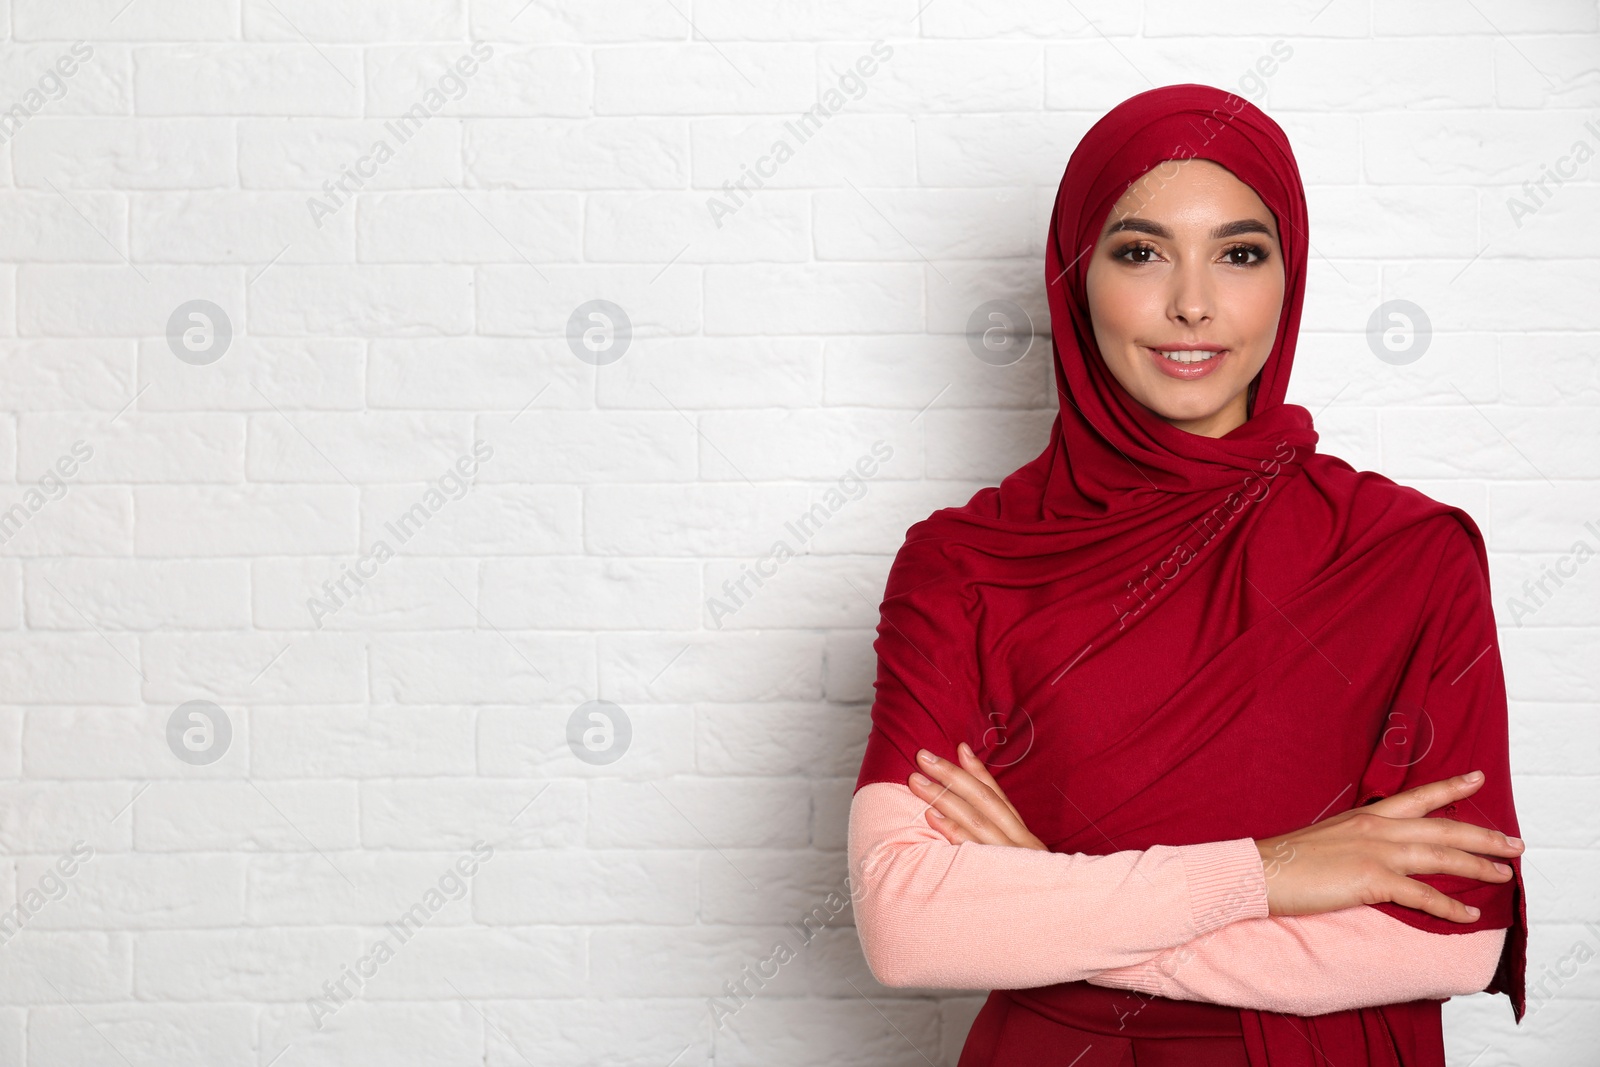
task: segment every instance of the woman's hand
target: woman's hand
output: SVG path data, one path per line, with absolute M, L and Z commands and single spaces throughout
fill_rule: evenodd
M 1047 846 L 1028 831 L 1022 819 L 988 771 L 964 741 L 958 747 L 959 765 L 943 759 L 924 749 L 918 752 L 919 762 L 930 778 L 914 772 L 907 781 L 912 792 L 931 805 L 925 815 L 930 825 L 955 844 L 969 841 L 1049 851 Z
M 1473 922 L 1478 911 L 1408 875 L 1416 874 L 1452 874 L 1500 884 L 1512 879 L 1512 869 L 1473 853 L 1512 857 L 1522 854 L 1523 843 L 1494 830 L 1443 818 L 1425 818 L 1425 814 L 1476 792 L 1483 783 L 1481 772 L 1463 775 L 1416 787 L 1356 809 L 1342 812 L 1300 830 L 1256 841 L 1267 874 L 1269 914 L 1276 915 L 1316 914 L 1366 904 L 1393 902 L 1456 922 Z

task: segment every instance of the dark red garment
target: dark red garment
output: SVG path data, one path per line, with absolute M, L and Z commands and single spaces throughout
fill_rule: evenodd
M 1376 1064 L 1445 1063 L 1438 1001 L 1417 1001 L 1402 1007 L 1304 1017 L 1240 1010 L 1212 1004 L 1168 999 L 1076 982 L 1037 991 L 995 991 L 984 1004 L 970 1032 L 957 1067 L 996 1065 L 1043 1067 L 1247 1067 L 1259 1064 L 1304 1064 L 1319 1067 Z
M 1305 290 L 1308 218 L 1299 170 L 1281 128 L 1248 101 L 1208 86 L 1179 84 L 1133 96 L 1096 123 L 1072 154 L 1055 203 L 1045 260 L 1060 408 L 1044 451 L 1001 482 L 912 526 L 889 572 L 876 641 L 878 669 L 872 727 L 857 785 L 906 781 L 922 746 L 953 760 L 960 740 L 974 745 L 1035 834 L 1054 851 L 1097 854 L 1283 833 L 1403 789 L 1481 768 L 1487 781 L 1468 801 L 1437 814 L 1518 834 L 1510 776 L 1505 691 L 1481 533 L 1467 513 L 1315 450 L 1318 437 L 1307 409 L 1284 403 Z M 1277 218 L 1286 294 L 1274 349 L 1256 380 L 1248 421 L 1215 440 L 1175 428 L 1133 399 L 1107 369 L 1095 345 L 1084 288 L 1088 258 L 1111 205 L 1139 177 L 1185 157 L 1213 160 L 1251 186 Z M 1444 1065 L 1437 999 L 1307 1017 L 1148 998 L 1130 1022 L 1143 1043 L 1191 1064 Z M 1106 1035 L 1107 1005 L 1139 996 L 1077 982 L 992 995 L 970 1037 L 962 1065 L 1070 1062 L 1058 1028 Z M 1416 876 L 1482 911 L 1478 921 L 1460 925 L 1391 903 L 1377 906 L 1402 923 L 1445 934 L 1509 927 L 1504 953 L 1489 992 L 1505 992 L 1522 1019 L 1526 924 L 1520 857 L 1509 860 L 1516 878 L 1505 885 L 1452 876 Z M 1375 366 L 1360 342 L 1351 341 L 1350 377 Z

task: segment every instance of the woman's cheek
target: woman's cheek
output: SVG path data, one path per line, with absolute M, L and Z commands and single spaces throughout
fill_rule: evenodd
M 1092 320 L 1097 324 L 1104 323 L 1106 334 L 1113 339 L 1117 348 L 1126 348 L 1135 337 L 1163 328 L 1163 295 L 1156 278 L 1126 275 L 1116 279 L 1105 287 L 1101 306 L 1091 309 Z
M 1267 338 L 1268 345 L 1276 333 L 1276 329 L 1282 310 L 1284 286 L 1281 268 L 1272 272 L 1262 271 L 1249 291 L 1252 304 L 1254 334 Z

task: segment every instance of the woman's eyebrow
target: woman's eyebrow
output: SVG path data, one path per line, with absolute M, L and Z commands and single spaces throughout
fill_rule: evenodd
M 1171 231 L 1161 223 L 1135 216 L 1127 216 L 1117 220 L 1107 227 L 1103 236 L 1109 236 L 1118 232 L 1129 231 L 1145 233 L 1154 236 L 1169 239 L 1173 236 Z M 1265 222 L 1252 218 L 1247 218 L 1219 225 L 1211 233 L 1211 237 L 1218 240 L 1250 233 L 1261 233 L 1270 237 L 1272 232 Z
M 1270 237 L 1272 233 L 1271 229 L 1262 221 L 1252 218 L 1248 218 L 1227 223 L 1217 227 L 1212 232 L 1213 239 L 1222 239 L 1252 233 L 1260 233 Z

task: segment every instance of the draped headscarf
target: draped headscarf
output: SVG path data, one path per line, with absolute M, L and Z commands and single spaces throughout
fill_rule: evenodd
M 1307 408 L 1285 403 L 1304 297 L 1309 246 L 1305 194 L 1289 141 L 1275 122 L 1246 100 L 1206 85 L 1172 85 L 1130 97 L 1095 124 L 1071 155 L 1052 212 L 1045 268 L 1058 410 L 1044 450 L 997 485 L 912 525 L 890 568 L 874 647 L 879 661 L 869 737 L 857 784 L 906 781 L 922 746 L 954 761 L 958 742 L 971 743 L 1035 834 L 1055 852 L 1095 853 L 1280 834 L 1414 786 L 1481 768 L 1487 780 L 1472 797 L 1434 813 L 1515 834 L 1504 685 L 1481 532 L 1466 512 L 1315 450 L 1318 436 Z M 1088 263 L 1111 206 L 1138 180 L 1156 190 L 1182 159 L 1218 163 L 1256 192 L 1276 219 L 1286 288 L 1273 348 L 1252 386 L 1247 422 L 1217 439 L 1180 430 L 1144 407 L 1113 376 L 1097 348 L 1085 291 Z M 1442 1063 L 1437 999 L 1302 1018 L 1238 1009 L 1254 1064 L 1297 1064 L 1371 1053 L 1371 1062 Z M 1520 856 L 1505 885 L 1445 874 L 1413 876 L 1482 911 L 1465 925 L 1390 903 L 1375 906 L 1405 924 L 1440 933 L 1510 928 L 1490 992 L 1506 992 L 1520 1021 L 1527 935 Z M 1041 1011 L 1059 1009 L 1094 987 L 1081 982 L 1011 993 Z M 1349 376 L 1373 365 L 1353 351 Z

